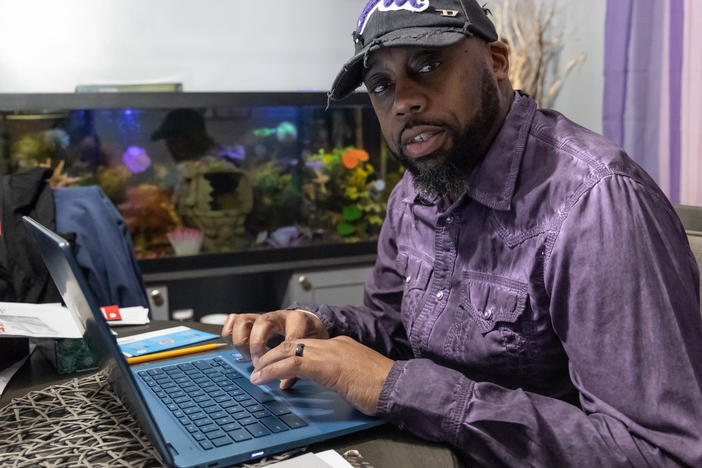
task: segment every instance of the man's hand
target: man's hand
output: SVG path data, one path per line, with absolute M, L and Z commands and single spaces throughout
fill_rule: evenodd
M 377 410 L 377 404 L 382 388 L 394 362 L 388 358 L 346 336 L 340 336 L 332 339 L 298 339 L 285 341 L 259 358 L 255 364 L 255 370 L 251 376 L 252 383 L 260 385 L 275 379 L 311 378 L 323 386 L 334 390 L 366 415 L 374 415 Z M 297 344 L 304 344 L 302 356 L 296 356 Z
M 287 340 L 293 340 L 301 338 L 314 338 L 325 339 L 329 337 L 328 333 L 320 319 L 310 312 L 299 310 L 279 310 L 263 314 L 230 314 L 225 322 L 221 333 L 222 337 L 231 336 L 233 343 L 239 352 L 251 358 L 255 366 L 259 357 L 266 353 L 266 343 L 276 335 L 283 336 Z M 297 380 L 297 378 L 281 380 L 280 388 L 284 389 L 291 388 Z

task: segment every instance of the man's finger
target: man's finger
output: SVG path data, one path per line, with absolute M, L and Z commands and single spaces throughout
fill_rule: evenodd
M 232 341 L 234 345 L 248 344 L 250 340 L 250 335 L 253 324 L 255 319 L 246 317 L 241 317 L 233 323 L 231 329 Z
M 288 390 L 292 388 L 299 379 L 297 378 L 291 378 L 287 379 L 282 379 L 279 386 L 281 390 Z
M 303 342 L 302 340 L 296 340 L 294 341 L 285 341 L 278 346 L 268 351 L 257 359 L 254 365 L 256 369 L 261 369 L 274 363 L 291 357 L 295 357 L 296 345 Z
M 283 380 L 299 377 L 306 378 L 306 367 L 303 358 L 294 355 L 272 363 L 253 372 L 250 379 L 252 383 L 259 385 L 278 379 Z
M 305 337 L 307 334 L 307 318 L 304 313 L 289 313 L 286 318 L 285 327 L 285 341 L 291 341 L 296 339 Z
M 226 319 L 221 332 L 221 336 L 227 336 L 232 334 L 232 327 L 237 318 L 237 314 L 229 314 Z
M 273 333 L 278 333 L 282 335 L 284 334 L 284 318 L 278 312 L 271 312 L 262 314 L 257 317 L 253 324 L 250 335 L 250 342 L 254 343 L 266 343 Z
M 266 344 L 271 337 L 276 333 L 282 335 L 285 333 L 285 320 L 282 312 L 277 311 L 260 315 L 253 324 L 250 334 L 250 351 L 253 362 L 256 364 L 257 359 L 267 351 Z

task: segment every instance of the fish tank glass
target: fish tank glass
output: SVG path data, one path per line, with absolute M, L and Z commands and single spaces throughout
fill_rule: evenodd
M 382 225 L 388 195 L 402 175 L 402 168 L 389 156 L 367 96 L 361 93 L 339 103 L 328 104 L 324 93 L 81 93 L 61 95 L 0 95 L 0 173 L 11 173 L 41 165 L 54 168 L 54 186 L 98 185 L 119 210 L 130 230 L 137 259 L 145 259 L 374 241 Z

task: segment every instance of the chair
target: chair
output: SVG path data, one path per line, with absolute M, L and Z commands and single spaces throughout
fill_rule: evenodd
M 121 307 L 138 306 L 149 307 L 149 305 L 138 264 L 135 257 L 128 229 L 120 213 L 98 186 L 70 187 L 54 189 L 54 198 L 56 209 L 56 224 L 57 232 L 65 237 L 75 235 L 74 251 L 79 265 L 85 270 L 87 279 L 94 292 L 99 305 L 117 305 Z
M 702 207 L 698 206 L 679 205 L 675 208 L 677 213 L 681 220 L 686 232 L 691 249 L 698 263 L 698 267 L 702 272 Z M 700 280 L 700 289 L 702 292 L 702 274 Z M 702 305 L 701 312 L 702 314 Z

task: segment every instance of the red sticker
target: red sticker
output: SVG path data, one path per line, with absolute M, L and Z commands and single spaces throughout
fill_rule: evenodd
M 107 321 L 117 320 L 121 320 L 122 318 L 117 305 L 113 305 L 109 306 L 100 307 Z

